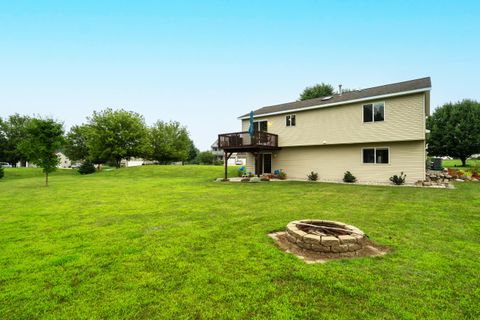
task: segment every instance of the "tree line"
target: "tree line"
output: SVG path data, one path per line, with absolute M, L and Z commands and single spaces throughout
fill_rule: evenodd
M 147 126 L 142 115 L 135 112 L 123 110 L 114 110 L 109 108 L 92 114 L 84 124 L 73 126 L 66 134 L 63 128 L 63 124 L 53 119 L 36 117 L 14 114 L 5 119 L 0 119 L 0 162 L 7 162 L 14 166 L 18 163 L 24 164 L 28 161 L 44 169 L 48 184 L 48 173 L 53 171 L 60 162 L 55 153 L 62 151 L 71 161 L 86 161 L 97 164 L 110 164 L 120 168 L 122 159 L 141 158 L 163 164 L 174 162 L 194 162 L 198 160 L 199 152 L 189 135 L 188 129 L 177 121 L 157 121 L 151 126 Z

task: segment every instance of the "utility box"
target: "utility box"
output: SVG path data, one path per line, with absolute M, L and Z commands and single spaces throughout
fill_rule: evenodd
M 442 161 L 442 159 L 440 158 L 432 158 L 431 161 L 431 170 L 438 171 L 439 171 L 443 170 Z

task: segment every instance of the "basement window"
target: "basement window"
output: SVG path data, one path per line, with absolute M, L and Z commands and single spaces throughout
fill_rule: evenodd
M 286 119 L 286 126 L 288 127 L 292 126 L 296 126 L 296 115 L 287 115 L 285 119 Z
M 387 147 L 384 147 L 380 148 L 363 148 L 362 151 L 362 159 L 364 164 L 389 164 L 389 148 Z
M 384 121 L 385 109 L 384 103 L 382 102 L 379 102 L 375 103 L 367 104 L 363 105 L 363 123 Z

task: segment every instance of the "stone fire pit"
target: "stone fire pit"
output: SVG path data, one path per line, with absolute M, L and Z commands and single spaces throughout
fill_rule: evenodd
M 357 251 L 361 250 L 368 240 L 366 235 L 359 229 L 353 226 L 344 224 L 339 222 L 324 220 L 300 220 L 290 222 L 287 226 L 287 232 L 286 237 L 291 243 L 295 244 L 301 248 L 318 252 L 327 253 L 338 253 L 342 256 L 354 256 Z
M 278 232 L 270 234 L 280 248 L 285 251 L 294 254 L 307 262 L 324 262 L 329 259 L 352 257 L 384 255 L 388 250 L 386 247 L 379 246 L 373 243 L 363 231 L 354 226 L 335 221 L 306 219 L 291 222 L 287 225 L 286 232 Z

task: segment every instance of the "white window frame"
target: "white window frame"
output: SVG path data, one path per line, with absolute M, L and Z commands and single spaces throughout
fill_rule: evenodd
M 361 163 L 364 165 L 390 165 L 391 163 L 391 151 L 390 147 L 384 146 L 380 146 L 376 147 L 362 147 L 361 150 Z M 377 149 L 384 149 L 388 150 L 388 163 L 378 163 L 376 162 L 377 158 L 376 155 Z M 374 162 L 372 163 L 365 163 L 363 160 L 363 154 L 365 149 L 374 149 Z
M 289 114 L 285 115 L 285 126 L 288 127 L 296 127 L 296 114 Z M 293 126 L 292 123 L 292 116 L 295 117 L 295 123 Z M 289 116 L 289 124 L 287 124 L 287 119 Z
M 375 102 L 371 102 L 362 104 L 361 111 L 361 120 L 363 124 L 372 124 L 378 122 L 378 123 L 385 122 L 386 120 L 386 105 L 385 101 L 377 101 Z M 375 121 L 374 118 L 374 106 L 375 104 L 379 104 L 382 103 L 384 108 L 384 116 L 382 121 Z M 364 119 L 364 106 L 371 104 L 372 106 L 372 121 L 368 122 L 365 122 Z

